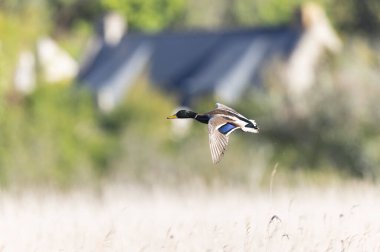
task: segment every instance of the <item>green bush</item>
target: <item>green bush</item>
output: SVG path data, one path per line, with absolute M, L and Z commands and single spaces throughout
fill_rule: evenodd
M 54 87 L 41 87 L 31 96 L 23 100 L 9 102 L 3 105 L 2 112 L 2 118 L 0 122 L 1 133 L 0 166 L 0 173 L 3 183 L 11 182 L 20 183 L 44 183 L 61 186 L 77 182 L 91 181 L 106 173 L 107 163 L 117 149 L 117 142 L 114 135 L 99 125 L 99 116 L 93 106 L 92 100 L 88 94 L 76 93 L 66 87 Z
M 299 0 L 290 0 L 292 1 L 284 0 L 255 1 L 249 0 L 238 0 L 232 2 L 232 15 L 234 19 L 237 24 L 249 25 L 268 24 L 288 23 L 294 17 L 295 10 L 301 3 L 307 1 Z
M 362 39 L 351 40 L 345 45 L 344 52 L 333 62 L 326 61 L 318 71 L 318 81 L 310 92 L 299 98 L 288 96 L 285 86 L 277 85 L 282 81 L 271 79 L 275 84 L 267 85 L 275 88 L 253 96 L 251 108 L 257 107 L 264 121 L 262 134 L 266 142 L 273 146 L 272 160 L 290 169 L 311 169 L 320 170 L 329 169 L 353 176 L 371 178 L 377 178 L 380 174 L 380 156 L 374 153 L 380 148 L 379 140 L 380 130 L 377 123 L 380 116 L 378 98 L 380 94 L 380 87 L 376 79 L 380 77 L 377 70 L 379 63 L 377 59 L 378 52 Z
M 137 29 L 140 30 L 145 30 L 152 31 L 161 30 L 170 26 L 180 17 L 184 10 L 185 5 L 185 0 L 146 0 L 142 1 L 138 0 L 101 0 L 103 6 L 107 9 L 116 11 L 124 15 L 128 21 L 128 26 L 133 30 Z

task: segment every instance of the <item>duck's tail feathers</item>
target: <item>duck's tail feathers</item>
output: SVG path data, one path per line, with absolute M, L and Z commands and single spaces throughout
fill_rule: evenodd
M 252 123 L 249 123 L 242 127 L 242 130 L 246 132 L 257 133 L 259 133 L 259 128 L 256 122 L 254 121 L 256 120 L 248 120 Z

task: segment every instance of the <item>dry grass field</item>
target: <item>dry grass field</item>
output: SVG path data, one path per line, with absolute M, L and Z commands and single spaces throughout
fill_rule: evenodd
M 163 189 L 146 190 L 134 188 L 109 186 L 95 194 L 84 190 L 65 193 L 30 192 L 26 193 L 8 193 L 4 192 L 0 194 L 0 251 L 187 251 L 380 251 L 380 190 L 376 187 L 354 183 L 346 186 L 326 186 L 326 188 L 304 188 L 273 190 L 273 194 L 263 191 L 248 191 L 234 189 L 224 190 L 209 190 L 192 188 L 175 191 Z

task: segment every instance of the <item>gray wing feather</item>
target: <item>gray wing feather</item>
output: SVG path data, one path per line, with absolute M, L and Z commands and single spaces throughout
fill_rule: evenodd
M 220 110 L 228 111 L 247 120 L 250 120 L 235 110 L 227 106 L 220 103 L 216 103 L 217 107 L 217 109 L 222 109 Z M 232 117 L 231 120 L 232 121 L 236 122 L 234 123 L 236 124 L 240 126 L 240 127 L 245 125 L 247 123 L 237 118 L 233 119 Z
M 214 164 L 218 163 L 221 159 L 225 151 L 228 144 L 228 136 L 227 136 L 223 134 L 218 131 L 218 128 L 224 124 L 225 124 L 225 120 L 222 120 L 224 119 L 217 117 L 215 117 L 210 119 L 208 126 L 209 130 L 209 141 L 212 159 L 212 160 Z
M 227 106 L 220 103 L 216 103 L 218 109 L 220 109 L 232 112 L 233 113 L 239 114 L 240 115 L 237 111 Z

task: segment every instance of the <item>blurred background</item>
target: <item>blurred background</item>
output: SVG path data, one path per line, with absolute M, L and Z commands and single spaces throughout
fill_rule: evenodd
M 108 182 L 132 185 L 176 187 L 197 184 L 210 187 L 222 185 L 252 188 L 267 185 L 276 167 L 276 181 L 289 185 L 350 179 L 377 180 L 380 174 L 380 112 L 379 107 L 380 81 L 380 2 L 376 0 L 322 0 L 311 2 L 300 0 L 285 1 L 281 0 L 121 0 L 1 0 L 0 8 L 0 187 L 5 188 L 24 188 L 30 186 L 50 186 L 63 189 L 79 186 L 97 187 Z M 257 136 L 235 132 L 222 162 L 216 167 L 212 165 L 208 143 L 208 128 L 200 124 L 179 125 L 165 119 L 181 105 L 198 112 L 211 111 L 216 102 L 224 103 L 258 122 L 261 132 Z

